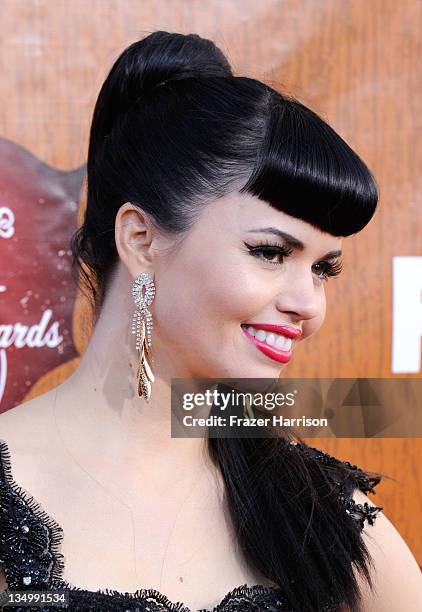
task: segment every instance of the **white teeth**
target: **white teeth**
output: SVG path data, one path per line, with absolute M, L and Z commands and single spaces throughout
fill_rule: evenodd
M 266 338 L 265 339 L 266 343 L 272 346 L 275 346 L 277 341 L 277 337 L 273 332 L 272 334 L 271 332 L 266 334 Z
M 267 333 L 263 330 L 259 329 L 256 333 L 255 336 L 258 340 L 263 341 L 265 341 Z
M 280 349 L 283 350 L 290 350 L 292 345 L 292 339 L 281 336 L 279 336 L 276 342 L 275 347 Z
M 292 345 L 292 339 L 286 337 L 281 335 L 274 332 L 267 332 L 261 329 L 257 330 L 257 329 L 251 326 L 247 326 L 246 329 L 248 333 L 252 335 L 261 341 L 264 341 L 268 344 L 278 349 L 287 351 L 291 349 Z

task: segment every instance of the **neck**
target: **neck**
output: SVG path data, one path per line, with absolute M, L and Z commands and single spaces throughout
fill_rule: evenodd
M 131 333 L 131 321 L 135 306 L 130 295 L 131 280 L 124 268 L 120 267 L 113 281 L 88 345 L 75 372 L 57 389 L 55 417 L 62 436 L 79 449 L 84 455 L 97 453 L 100 458 L 105 452 L 115 456 L 117 462 L 124 456 L 131 462 L 140 463 L 146 455 L 156 458 L 161 453 L 168 460 L 170 456 L 179 464 L 192 460 L 195 464 L 204 454 L 204 438 L 172 437 L 171 420 L 171 377 L 189 377 L 186 372 L 176 371 L 173 365 L 176 361 L 160 343 L 159 337 L 155 347 L 153 330 L 153 368 L 155 379 L 149 404 L 136 393 L 136 373 L 139 358 L 135 346 L 135 337 Z

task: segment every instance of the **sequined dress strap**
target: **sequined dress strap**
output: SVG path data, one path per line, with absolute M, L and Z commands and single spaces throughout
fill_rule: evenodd
M 9 589 L 20 589 L 29 588 L 39 590 L 47 589 L 55 579 L 60 577 L 65 563 L 59 550 L 63 536 L 63 530 L 52 518 L 47 515 L 33 498 L 13 481 L 11 469 L 10 454 L 6 443 L 0 440 L 0 563 L 4 570 Z
M 331 476 L 333 484 L 337 487 L 339 501 L 343 507 L 360 531 L 364 529 L 366 520 L 369 525 L 374 525 L 377 514 L 384 509 L 382 507 L 371 505 L 366 502 L 362 504 L 356 502 L 353 498 L 354 489 L 358 489 L 367 494 L 376 494 L 374 487 L 380 483 L 381 479 L 380 475 L 372 475 L 364 471 L 356 465 L 346 461 L 340 460 L 326 452 L 319 449 L 300 442 L 291 441 L 290 448 L 295 448 L 303 452 L 309 457 L 318 461 L 320 464 L 328 466 L 333 469 Z M 346 473 L 346 476 L 340 477 L 340 473 L 335 469 L 340 469 L 342 473 Z

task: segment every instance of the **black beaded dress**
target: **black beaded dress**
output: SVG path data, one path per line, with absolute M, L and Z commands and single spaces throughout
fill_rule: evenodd
M 69 590 L 69 605 L 51 605 L 43 607 L 13 605 L 5 607 L 4 611 L 26 612 L 30 611 L 47 612 L 64 609 L 77 612 L 194 612 L 181 602 L 173 603 L 163 594 L 153 589 L 140 589 L 133 593 L 121 593 L 110 589 L 89 591 L 70 584 L 61 578 L 64 568 L 64 558 L 60 551 L 64 531 L 57 522 L 47 514 L 36 500 L 13 480 L 10 454 L 6 442 L 0 439 L 0 566 L 5 573 L 8 590 L 0 595 L 0 605 L 8 591 L 38 591 Z M 347 514 L 361 533 L 366 523 L 373 525 L 377 514 L 382 508 L 365 503 L 360 505 L 353 500 L 353 491 L 358 488 L 365 493 L 375 493 L 374 488 L 380 481 L 380 477 L 372 477 L 357 466 L 339 460 L 325 452 L 301 442 L 290 442 L 289 448 L 295 452 L 303 452 L 314 460 L 330 466 L 347 465 L 350 475 L 349 479 L 333 480 L 338 492 L 339 510 Z M 281 589 L 275 586 L 251 585 L 244 584 L 234 588 L 215 606 L 197 612 L 291 612 L 290 607 Z M 339 612 L 338 604 L 327 604 L 326 612 Z

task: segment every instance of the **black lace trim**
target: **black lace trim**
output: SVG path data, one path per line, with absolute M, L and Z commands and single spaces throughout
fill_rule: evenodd
M 116 612 L 128 611 L 169 612 L 193 612 L 181 602 L 171 602 L 165 595 L 154 589 L 140 589 L 133 593 L 122 593 L 110 589 L 100 590 L 93 592 L 76 587 L 63 580 L 57 588 L 69 589 L 71 591 L 69 596 L 72 612 L 85 612 L 89 610 L 102 611 L 106 605 L 108 611 Z M 248 586 L 244 584 L 233 589 L 225 596 L 221 602 L 211 609 L 202 608 L 197 612 L 264 612 L 292 612 L 280 588 L 260 585 Z M 337 612 L 337 609 L 332 609 L 327 608 L 326 612 Z
M 353 491 L 356 487 L 366 494 L 376 494 L 374 487 L 380 483 L 381 476 L 368 474 L 356 465 L 352 464 L 348 461 L 343 461 L 318 448 L 312 447 L 300 442 L 290 441 L 290 448 L 297 448 L 306 453 L 308 456 L 334 468 L 341 468 L 343 472 L 347 471 L 347 477 L 342 480 L 334 477 L 335 472 L 333 472 L 333 482 L 338 489 L 338 498 L 346 512 L 361 531 L 364 529 L 366 520 L 370 525 L 374 525 L 377 514 L 384 509 L 383 507 L 373 506 L 365 502 L 362 504 L 357 503 L 352 497 Z
M 50 581 L 59 579 L 64 569 L 64 558 L 60 551 L 63 535 L 63 531 L 60 525 L 43 510 L 39 503 L 13 480 L 11 466 L 10 453 L 6 443 L 0 440 L 0 562 L 3 566 L 9 589 L 22 589 L 26 588 L 42 590 L 48 588 Z
M 93 592 L 77 588 L 62 582 L 62 589 L 70 586 L 69 605 L 67 609 L 74 612 L 193 612 L 181 603 L 173 603 L 164 595 L 153 589 L 139 590 L 134 593 L 121 593 L 110 589 Z M 231 590 L 218 605 L 211 609 L 201 608 L 196 612 L 292 612 L 291 608 L 279 588 L 260 585 L 248 586 L 244 584 Z M 50 612 L 54 610 L 62 610 L 63 606 L 47 607 L 7 607 L 8 610 L 16 612 Z M 323 608 L 324 612 L 338 612 L 338 605 L 328 604 Z
M 78 587 L 62 579 L 65 563 L 60 549 L 64 534 L 61 526 L 45 512 L 38 502 L 13 480 L 10 455 L 6 442 L 0 440 L 0 565 L 4 568 L 8 589 L 60 589 L 69 590 L 70 608 L 73 612 L 106 611 L 115 612 L 125 611 L 144 612 L 193 612 L 182 603 L 170 601 L 165 595 L 154 589 L 139 589 L 133 593 L 122 593 L 112 589 L 102 589 L 90 591 Z M 365 519 L 372 525 L 377 513 L 383 508 L 358 504 L 350 496 L 356 484 L 362 491 L 374 493 L 374 486 L 380 482 L 380 477 L 371 477 L 355 465 L 341 461 L 321 450 L 293 440 L 289 446 L 290 450 L 299 449 L 309 456 L 333 467 L 346 466 L 353 478 L 333 481 L 339 488 L 338 498 L 356 525 L 363 530 Z M 202 609 L 197 612 L 290 612 L 290 608 L 280 588 L 275 586 L 256 585 L 249 587 L 245 584 L 232 589 L 213 610 Z M 38 612 L 51 612 L 52 608 L 29 608 L 7 607 L 12 611 L 27 612 L 32 609 Z M 338 612 L 338 606 L 327 604 L 324 612 Z

